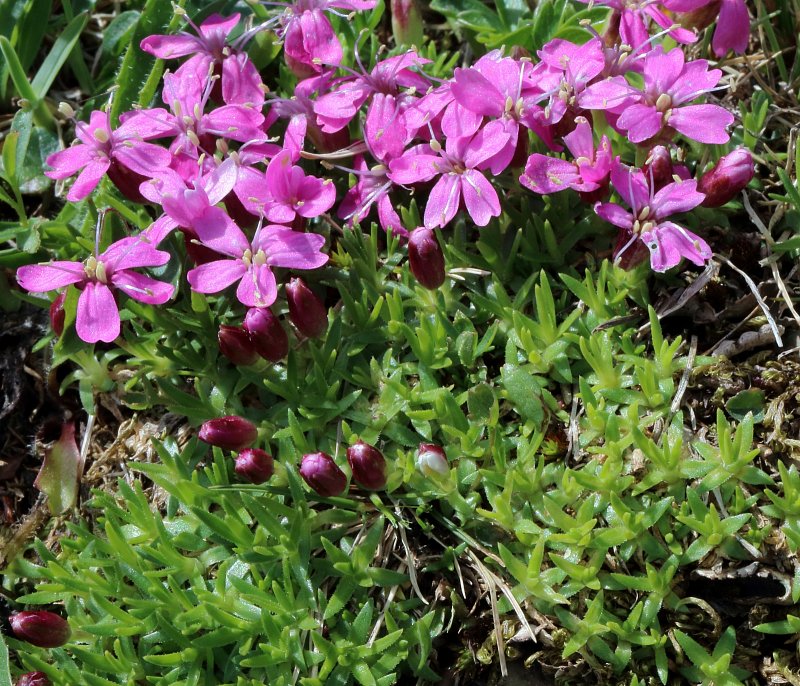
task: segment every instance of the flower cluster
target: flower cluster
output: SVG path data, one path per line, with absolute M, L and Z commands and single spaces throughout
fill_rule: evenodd
M 236 298 L 249 312 L 241 327 L 224 326 L 219 333 L 221 351 L 238 365 L 283 358 L 289 348 L 286 333 L 269 309 L 279 297 L 284 270 L 315 270 L 328 263 L 324 236 L 314 231 L 315 219 L 333 211 L 350 225 L 364 221 L 374 208 L 381 227 L 408 242 L 412 271 L 422 285 L 434 289 L 445 281 L 444 259 L 434 230 L 446 227 L 461 210 L 480 228 L 504 211 L 495 179 L 505 173 L 535 193 L 548 194 L 571 188 L 620 230 L 617 258 L 639 243 L 650 249 L 652 269 L 664 272 L 685 257 L 700 265 L 712 255 L 704 240 L 666 218 L 702 203 L 705 196 L 688 176 L 665 179 L 623 163 L 604 132 L 608 126 L 653 158 L 658 149 L 672 170 L 671 153 L 682 137 L 705 143 L 726 143 L 733 117 L 725 108 L 701 100 L 717 88 L 722 73 L 703 60 L 687 61 L 681 47 L 665 50 L 649 32 L 651 23 L 680 43 L 694 41 L 692 13 L 721 14 L 714 50 L 742 49 L 729 27 L 747 17 L 736 0 L 606 1 L 613 11 L 605 37 L 594 34 L 583 45 L 556 38 L 539 50 L 538 60 L 491 51 L 444 81 L 425 74 L 429 62 L 412 49 L 380 60 L 367 69 L 356 52 L 357 71 L 343 65 L 343 50 L 326 13 L 371 10 L 378 0 L 295 0 L 266 22 L 254 26 L 239 15 L 213 15 L 185 34 L 149 36 L 140 48 L 159 59 L 184 61 L 163 77 L 162 106 L 124 113 L 116 125 L 105 111 L 91 112 L 88 123 L 76 122 L 76 144 L 49 157 L 50 176 L 61 181 L 77 175 L 66 196 L 72 202 L 88 197 L 105 176 L 132 202 L 151 204 L 161 215 L 138 236 L 128 236 L 80 262 L 56 262 L 19 268 L 18 281 L 28 291 L 45 292 L 74 284 L 80 291 L 75 331 L 85 342 L 111 342 L 120 334 L 119 295 L 157 306 L 172 298 L 174 288 L 134 270 L 165 265 L 170 254 L 157 248 L 170 232 L 180 230 L 191 265 L 186 281 L 195 292 L 214 295 L 234 285 Z M 286 65 L 300 78 L 291 97 L 274 94 L 246 53 L 247 42 L 260 31 L 273 30 L 283 40 Z M 328 328 L 325 306 L 309 287 L 295 279 L 284 289 L 292 322 L 303 337 L 319 336 Z M 423 226 L 405 227 L 397 207 L 410 192 L 424 199 Z M 339 200 L 330 172 L 334 167 L 356 178 Z M 532 138 L 555 154 L 567 149 L 568 158 L 531 152 Z M 665 11 L 686 14 L 685 26 L 674 25 Z M 310 169 L 306 159 L 327 159 L 324 169 Z M 606 201 L 612 188 L 626 206 Z M 350 166 L 337 166 L 351 156 Z

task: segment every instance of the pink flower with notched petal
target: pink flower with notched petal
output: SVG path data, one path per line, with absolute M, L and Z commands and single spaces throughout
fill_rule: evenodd
M 444 227 L 452 220 L 459 208 L 462 197 L 468 213 L 477 226 L 486 226 L 491 218 L 502 214 L 497 192 L 481 171 L 488 167 L 488 161 L 507 145 L 509 136 L 500 120 L 495 120 L 484 127 L 472 138 L 447 138 L 444 150 L 439 144 L 418 146 L 390 163 L 388 178 L 398 184 L 412 184 L 430 180 L 438 175 L 442 175 L 431 191 L 425 208 L 424 223 L 427 228 Z
M 66 197 L 69 201 L 76 202 L 88 196 L 107 172 L 121 167 L 141 176 L 141 180 L 154 176 L 170 165 L 171 157 L 168 151 L 156 145 L 143 141 L 160 136 L 158 132 L 148 129 L 146 120 L 133 114 L 116 129 L 111 129 L 109 116 L 106 112 L 96 111 L 91 113 L 89 122 L 77 122 L 76 135 L 80 143 L 48 157 L 45 163 L 54 168 L 44 173 L 52 179 L 65 179 L 81 171 Z
M 519 177 L 520 183 L 532 191 L 541 194 L 549 194 L 571 188 L 580 192 L 591 192 L 607 185 L 612 166 L 613 158 L 609 139 L 603 135 L 599 146 L 595 148 L 591 126 L 583 116 L 575 119 L 577 126 L 573 131 L 564 137 L 565 144 L 574 157 L 572 161 L 565 160 L 536 153 L 529 157 L 524 173 Z
M 40 293 L 74 284 L 82 291 L 78 300 L 76 330 L 79 337 L 87 343 L 110 342 L 120 335 L 120 318 L 114 292 L 118 290 L 136 300 L 149 304 L 164 304 L 172 295 L 174 286 L 152 279 L 132 270 L 139 268 L 161 266 L 169 261 L 169 253 L 157 250 L 146 236 L 123 237 L 98 256 L 92 256 L 83 262 L 55 261 L 48 263 L 20 267 L 17 272 L 17 279 L 21 287 L 29 291 Z
M 295 231 L 283 226 L 269 225 L 260 227 L 251 243 L 239 228 L 229 220 L 223 227 L 217 221 L 201 219 L 194 223 L 193 227 L 203 244 L 229 258 L 206 263 L 196 267 L 188 273 L 187 278 L 193 290 L 202 293 L 216 293 L 238 281 L 237 298 L 247 307 L 269 307 L 277 298 L 277 285 L 271 267 L 311 270 L 320 267 L 327 263 L 329 257 L 320 251 L 325 241 L 323 236 Z
M 639 143 L 658 138 L 670 139 L 676 131 L 691 139 L 704 143 L 724 144 L 730 139 L 726 129 L 734 120 L 734 116 L 721 106 L 710 104 L 687 104 L 716 88 L 722 73 L 719 69 L 709 70 L 707 60 L 696 60 L 686 63 L 683 51 L 679 47 L 665 53 L 660 48 L 647 55 L 642 64 L 644 91 L 629 85 L 624 77 L 618 76 L 590 85 L 578 98 L 578 106 L 588 109 L 608 110 L 620 114 L 616 124 L 617 128 L 626 131 L 630 142 Z
M 637 240 L 641 240 L 649 249 L 652 269 L 657 272 L 663 272 L 677 265 L 683 257 L 698 265 L 702 265 L 712 258 L 712 251 L 703 239 L 677 224 L 664 220 L 671 215 L 690 210 L 700 204 L 706 196 L 696 190 L 697 183 L 693 180 L 680 181 L 668 184 L 655 193 L 649 186 L 646 177 L 640 170 L 632 169 L 617 162 L 612 169 L 611 177 L 614 187 L 625 202 L 631 207 L 630 211 L 617 203 L 597 203 L 594 208 L 598 215 L 623 230 L 628 239 L 614 257 L 618 260 Z

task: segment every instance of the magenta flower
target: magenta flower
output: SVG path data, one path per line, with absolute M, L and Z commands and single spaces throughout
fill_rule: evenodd
M 619 21 L 619 35 L 623 43 L 628 45 L 635 49 L 650 40 L 648 25 L 651 20 L 657 24 L 661 29 L 669 29 L 675 25 L 675 21 L 665 13 L 665 9 L 669 11 L 676 11 L 675 3 L 671 0 L 596 0 L 595 4 L 607 6 L 613 9 L 616 16 L 613 21 Z M 696 33 L 687 29 L 678 27 L 669 31 L 669 36 L 679 43 L 691 43 L 697 40 Z M 705 0 L 682 0 L 686 2 L 693 2 L 697 7 Z M 585 3 L 590 0 L 580 0 Z
M 389 193 L 393 185 L 387 174 L 387 169 L 385 165 L 376 165 L 370 168 L 362 156 L 358 156 L 354 163 L 354 169 L 350 171 L 357 175 L 357 183 L 347 192 L 338 209 L 338 216 L 346 220 L 351 224 L 363 221 L 374 204 L 377 209 L 379 222 L 385 231 L 392 231 L 395 235 L 408 236 L 408 232 L 403 225 L 397 212 L 392 205 Z
M 138 236 L 124 238 L 114 243 L 100 255 L 90 257 L 83 262 L 58 261 L 20 267 L 17 272 L 17 279 L 21 287 L 31 292 L 42 293 L 74 284 L 82 291 L 78 300 L 76 330 L 79 337 L 87 343 L 110 342 L 120 335 L 120 316 L 113 291 L 119 290 L 135 300 L 149 304 L 163 304 L 172 296 L 173 286 L 132 271 L 137 268 L 161 266 L 169 261 L 169 253 L 157 250 L 146 238 Z
M 111 129 L 109 116 L 106 112 L 95 111 L 90 114 L 90 122 L 76 122 L 76 136 L 82 142 L 49 156 L 45 162 L 54 169 L 44 172 L 51 179 L 65 179 L 81 171 L 66 197 L 69 201 L 76 202 L 88 196 L 107 172 L 126 170 L 139 174 L 142 180 L 156 175 L 170 164 L 171 156 L 168 151 L 154 144 L 143 142 L 161 135 L 149 127 L 147 118 L 138 113 L 130 116 L 115 130 Z
M 701 29 L 708 25 L 715 15 L 719 13 L 717 24 L 712 40 L 712 47 L 715 55 L 722 58 L 731 50 L 738 54 L 744 53 L 747 47 L 750 33 L 750 19 L 747 7 L 746 0 L 671 0 L 670 7 L 675 11 L 688 14 L 683 15 L 679 20 L 690 25 L 697 22 Z
M 194 222 L 193 227 L 204 245 L 229 258 L 210 262 L 197 266 L 188 273 L 187 279 L 194 291 L 202 293 L 216 293 L 238 281 L 237 296 L 240 302 L 249 307 L 269 307 L 277 298 L 277 285 L 271 267 L 282 267 L 296 269 L 313 269 L 323 266 L 329 257 L 320 251 L 325 241 L 324 236 L 294 231 L 283 226 L 269 225 L 260 228 L 251 243 L 239 227 L 229 220 L 223 227 L 218 221 L 201 219 Z
M 436 175 L 442 175 L 431 191 L 425 208 L 424 225 L 429 228 L 444 227 L 452 220 L 458 210 L 463 196 L 467 211 L 477 226 L 486 226 L 491 218 L 500 215 L 501 209 L 498 196 L 494 188 L 482 172 L 488 165 L 488 161 L 506 146 L 509 137 L 500 121 L 495 121 L 488 124 L 472 138 L 448 138 L 444 149 L 435 141 L 429 146 L 418 146 L 408 151 L 401 157 L 391 162 L 388 176 L 394 183 L 411 184 L 432 180 Z
M 282 19 L 282 27 L 280 34 L 284 41 L 284 52 L 287 63 L 299 78 L 304 78 L 321 72 L 324 65 L 340 65 L 342 58 L 342 48 L 324 11 L 344 10 L 348 12 L 374 9 L 377 0 L 295 0 L 288 7 Z
M 599 216 L 622 229 L 628 240 L 614 257 L 618 260 L 637 240 L 641 240 L 649 249 L 652 269 L 657 272 L 663 272 L 677 265 L 683 256 L 697 265 L 702 265 L 712 257 L 712 251 L 703 239 L 684 228 L 665 219 L 671 215 L 690 210 L 702 203 L 705 195 L 696 191 L 697 182 L 693 180 L 673 182 L 654 193 L 642 172 L 618 163 L 613 166 L 611 175 L 612 183 L 623 200 L 630 206 L 631 211 L 616 203 L 597 203 L 594 208 Z
M 369 74 L 361 66 L 363 73 L 343 79 L 338 88 L 320 97 L 313 106 L 319 123 L 324 132 L 333 133 L 347 126 L 367 100 L 375 94 L 392 95 L 398 111 L 410 101 L 410 96 L 401 94 L 401 88 L 413 88 L 425 93 L 431 84 L 425 77 L 413 71 L 410 67 L 419 67 L 431 61 L 421 58 L 412 50 L 403 54 L 379 61 Z
M 690 105 L 686 104 L 713 90 L 721 77 L 721 71 L 717 69 L 709 70 L 706 60 L 696 60 L 686 63 L 683 51 L 678 47 L 666 53 L 656 49 L 643 60 L 644 91 L 639 90 L 628 84 L 624 77 L 618 76 L 590 85 L 578 98 L 578 104 L 583 108 L 607 110 L 620 113 L 617 123 L 618 128 L 626 131 L 631 142 L 640 143 L 657 138 L 671 139 L 675 131 L 701 143 L 725 144 L 730 138 L 725 128 L 733 123 L 735 117 L 721 106 L 710 104 Z
M 162 59 L 170 59 L 192 55 L 179 69 L 177 73 L 182 79 L 187 73 L 216 74 L 222 78 L 221 91 L 222 99 L 227 104 L 236 104 L 262 107 L 264 100 L 261 78 L 248 56 L 240 50 L 239 42 L 234 46 L 228 45 L 228 37 L 238 24 L 240 17 L 238 13 L 225 18 L 217 14 L 211 15 L 197 27 L 187 16 L 188 22 L 196 32 L 196 36 L 184 32 L 177 35 L 152 35 L 142 40 L 140 46 L 143 51 Z
M 569 161 L 536 153 L 530 156 L 526 165 L 524 174 L 519 177 L 520 183 L 534 192 L 541 194 L 548 194 L 571 188 L 580 192 L 591 192 L 607 185 L 612 166 L 613 158 L 610 142 L 606 136 L 602 137 L 599 147 L 595 148 L 591 126 L 583 116 L 575 119 L 577 126 L 573 131 L 564 137 L 564 141 L 575 160 Z

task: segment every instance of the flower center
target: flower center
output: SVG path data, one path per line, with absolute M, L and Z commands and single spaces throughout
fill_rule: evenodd
M 106 269 L 104 263 L 97 260 L 94 256 L 90 256 L 84 263 L 84 271 L 86 275 L 90 280 L 97 281 L 104 284 L 108 284 L 108 279 Z

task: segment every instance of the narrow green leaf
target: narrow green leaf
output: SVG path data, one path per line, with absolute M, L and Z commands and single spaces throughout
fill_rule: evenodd
M 8 650 L 2 634 L 0 634 L 0 686 L 12 686 L 9 664 L 9 659 Z
M 37 100 L 43 99 L 49 90 L 56 77 L 74 48 L 89 18 L 88 13 L 82 13 L 74 18 L 67 26 L 56 41 L 38 71 L 31 84 Z

